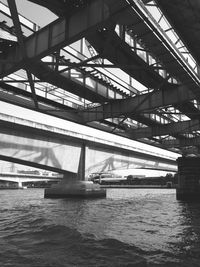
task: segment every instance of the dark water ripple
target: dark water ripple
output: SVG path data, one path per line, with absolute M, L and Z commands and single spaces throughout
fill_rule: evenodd
M 200 266 L 200 204 L 178 202 L 175 197 L 175 190 L 154 190 L 150 189 L 136 190 L 108 190 L 107 199 L 95 200 L 52 200 L 43 198 L 43 190 L 38 189 L 26 190 L 0 190 L 0 267 L 73 267 L 106 266 L 111 267 L 130 266 Z

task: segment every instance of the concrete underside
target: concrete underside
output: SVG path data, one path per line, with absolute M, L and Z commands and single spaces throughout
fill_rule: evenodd
M 62 179 L 65 180 L 58 184 L 54 185 L 50 188 L 46 188 L 44 193 L 44 197 L 47 198 L 102 198 L 106 197 L 106 190 L 101 188 L 99 184 L 93 184 L 93 182 L 84 181 L 72 180 Z

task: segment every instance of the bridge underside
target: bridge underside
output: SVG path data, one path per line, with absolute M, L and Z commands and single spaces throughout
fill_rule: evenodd
M 108 171 L 120 169 L 141 168 L 151 168 L 163 170 L 176 171 L 176 162 L 172 160 L 164 159 L 155 156 L 147 155 L 133 151 L 128 147 L 121 146 L 110 142 L 109 146 L 102 143 L 95 143 L 95 139 L 90 140 L 82 139 L 76 133 L 72 136 L 73 132 L 63 130 L 55 127 L 51 127 L 35 123 L 4 115 L 5 121 L 0 120 L 0 159 L 18 163 L 30 166 L 49 170 L 67 174 L 72 173 L 77 174 L 83 169 L 81 180 L 85 180 L 91 173 L 96 172 Z M 14 119 L 19 123 L 13 123 Z M 27 125 L 18 124 L 22 122 Z M 85 154 L 82 160 L 82 156 L 83 153 Z
M 42 28 L 18 14 L 17 7 L 14 0 L 7 0 L 8 7 L 0 2 L 0 11 L 4 19 L 0 24 L 0 100 L 67 120 L 82 124 L 134 140 L 160 147 L 175 153 L 176 156 L 200 156 L 199 144 L 200 90 L 199 64 L 200 24 L 198 17 L 200 9 L 198 0 L 175 0 L 171 1 L 157 0 L 117 0 L 82 0 L 78 1 L 52 0 L 47 1 L 31 0 L 31 2 L 42 5 L 56 15 L 58 19 Z M 32 166 L 45 166 L 52 170 L 60 169 L 65 172 L 78 173 L 80 168 L 81 151 L 82 143 L 73 143 L 72 148 L 69 141 L 58 142 L 47 138 L 35 143 L 33 136 L 19 136 L 15 138 L 15 130 L 8 133 L 1 133 L 1 143 L 2 149 L 0 158 L 10 160 L 14 159 L 20 163 L 32 162 Z M 99 155 L 102 166 L 128 165 L 132 164 L 128 154 L 114 157 L 114 165 L 112 156 L 100 151 Z M 90 164 L 84 168 L 89 172 L 91 168 Z M 71 164 L 66 161 L 72 155 Z M 88 149 L 92 155 L 97 154 Z M 61 151 L 64 157 L 59 158 Z M 94 160 L 93 165 L 98 165 Z
M 178 0 L 173 1 L 172 6 L 164 1 L 137 1 L 89 0 L 79 1 L 75 4 L 71 1 L 44 1 L 32 0 L 32 2 L 45 7 L 56 15 L 58 19 L 41 29 L 35 24 L 25 20 L 17 13 L 17 7 L 14 1 L 8 1 L 8 8 L 1 3 L 1 8 L 6 20 L 0 23 L 1 54 L 0 59 L 1 63 L 0 67 L 1 87 L 0 96 L 1 100 L 93 127 L 132 139 L 151 144 L 185 155 L 199 155 L 199 123 L 195 123 L 199 116 L 199 84 L 198 49 L 199 35 L 198 28 L 199 22 L 192 19 L 195 15 L 199 7 L 196 0 L 190 6 L 186 0 L 180 4 Z M 183 27 L 183 20 L 191 27 Z M 189 35 L 195 40 L 191 43 Z M 183 14 L 178 17 L 173 14 Z M 195 129 L 189 126 L 195 124 Z M 177 35 L 173 32 L 177 29 Z M 140 86 L 134 82 L 140 82 Z M 167 23 L 165 16 L 169 19 Z M 194 59 L 190 60 L 192 54 Z M 157 17 L 153 16 L 156 12 Z

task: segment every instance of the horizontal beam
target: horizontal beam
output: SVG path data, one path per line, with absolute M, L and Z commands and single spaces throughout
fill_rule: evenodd
M 39 103 L 38 102 L 40 112 L 50 115 L 68 120 L 79 123 L 82 123 L 82 117 L 78 115 L 77 114 L 73 109 L 67 109 L 67 107 L 61 104 L 49 99 L 39 96 L 37 96 Z M 28 109 L 35 110 L 35 106 L 33 101 L 32 99 L 32 95 L 30 92 L 19 89 L 7 84 L 0 82 L 0 88 L 2 88 L 11 93 L 3 92 L 5 91 L 0 91 L 0 101 L 4 101 L 4 102 L 20 106 Z
M 184 85 L 174 85 L 168 84 L 161 90 L 157 90 L 146 94 L 140 95 L 135 96 L 135 97 L 118 100 L 114 100 L 110 103 L 106 104 L 93 108 L 87 109 L 80 114 L 84 117 L 85 122 L 95 121 L 99 121 L 103 119 L 112 118 L 116 118 L 122 115 L 126 114 L 148 112 L 157 108 L 176 104 L 195 99 L 195 95 Z
M 200 147 L 198 146 L 194 146 L 192 147 L 183 147 L 181 150 L 184 156 L 185 155 L 189 155 L 194 154 L 192 155 L 200 156 Z
M 83 80 L 82 84 L 77 82 L 78 81 L 71 76 L 70 75 L 66 76 L 49 68 L 45 63 L 41 62 L 37 63 L 33 63 L 31 67 L 31 72 L 40 80 L 45 81 L 59 88 L 61 88 L 76 95 L 86 99 L 90 101 L 97 102 L 105 102 L 107 99 L 107 88 L 100 90 L 99 89 L 97 93 L 97 88 L 94 84 L 94 87 L 85 85 Z M 95 81 L 92 83 L 96 83 Z
M 200 142 L 200 137 L 197 137 L 193 138 L 185 138 L 180 140 L 176 139 L 172 140 L 166 140 L 162 141 L 162 143 L 165 147 L 169 148 L 174 147 L 186 147 L 195 146 L 199 146 Z
M 107 59 L 111 62 L 118 68 L 120 68 L 127 73 L 132 77 L 139 81 L 145 86 L 151 88 L 157 88 L 163 83 L 164 79 L 156 72 L 154 67 L 150 66 L 139 56 L 132 50 L 130 46 L 123 41 L 117 34 L 116 32 L 111 32 L 107 31 L 107 40 L 105 43 L 105 36 L 97 32 L 88 36 L 87 39 L 90 43 L 98 52 L 102 57 Z
M 32 167 L 40 169 L 47 170 L 54 172 L 62 173 L 63 174 L 68 173 L 68 174 L 70 173 L 71 175 L 71 172 L 65 171 L 58 168 L 53 167 L 45 165 L 40 164 L 33 162 L 29 162 L 16 157 L 17 158 L 14 158 L 9 156 L 1 155 L 0 153 L 0 160 L 4 161 L 11 162 L 23 165 Z
M 32 64 L 28 59 L 36 60 L 41 58 L 51 53 L 52 52 L 70 44 L 80 39 L 101 26 L 103 26 L 105 22 L 109 17 L 109 12 L 107 6 L 104 5 L 104 1 L 96 0 L 84 9 L 74 14 L 70 17 L 66 18 L 60 18 L 40 30 L 24 40 L 24 48 L 26 52 L 26 59 L 24 58 L 23 51 L 20 50 L 19 44 L 15 44 L 17 45 L 11 49 L 6 59 L 10 63 L 0 64 L 0 77 L 1 78 L 21 68 L 25 65 Z M 12 64 L 15 60 L 16 64 Z
M 16 142 L 18 137 L 22 136 L 32 139 L 32 138 L 39 141 L 47 138 L 48 141 L 54 141 L 63 144 L 67 142 L 71 144 L 71 145 L 75 143 L 79 146 L 83 143 L 92 149 L 100 150 L 102 152 L 105 148 L 105 152 L 108 153 L 112 150 L 114 154 L 119 155 L 125 155 L 136 158 L 141 159 L 145 158 L 147 160 L 151 161 L 158 160 L 161 164 L 168 164 L 176 166 L 175 155 L 170 155 L 166 156 L 166 152 L 160 150 L 154 151 L 147 147 L 141 150 L 137 145 L 133 144 L 127 144 L 123 142 L 109 139 L 101 138 L 101 134 L 95 137 L 81 129 L 79 133 L 73 130 L 73 126 L 70 130 L 67 126 L 67 128 L 59 128 L 55 126 L 55 120 L 54 123 L 48 122 L 45 124 L 41 122 L 28 120 L 22 117 L 15 117 L 11 115 L 4 114 L 0 114 L 0 135 L 8 135 L 12 136 L 13 133 L 16 137 Z M 1 150 L 3 147 L 7 148 L 7 144 L 3 142 L 3 139 L 0 139 Z M 32 143 L 27 144 L 22 142 L 21 145 L 29 150 L 29 146 L 32 146 Z M 12 147 L 14 149 L 15 146 L 14 141 Z M 0 158 L 2 154 L 2 150 L 0 156 Z
M 128 130 L 128 132 L 132 138 L 136 139 L 145 138 L 149 138 L 153 136 L 171 135 L 183 133 L 190 133 L 193 131 L 195 131 L 200 130 L 200 124 L 199 120 L 186 120 L 188 121 L 183 121 L 166 124 L 153 126 L 151 127 L 140 128 L 138 129 Z

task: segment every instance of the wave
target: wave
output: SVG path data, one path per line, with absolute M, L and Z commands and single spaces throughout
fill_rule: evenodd
M 19 233 L 9 237 L 9 244 L 12 244 L 12 254 L 15 254 L 15 262 L 22 264 L 20 267 L 35 266 L 33 262 L 37 262 L 38 266 L 52 266 L 56 258 L 56 266 L 82 266 L 98 266 L 139 266 L 143 267 L 147 266 L 144 257 L 140 256 L 141 251 L 137 247 L 128 245 L 120 241 L 111 238 L 103 239 L 97 239 L 94 235 L 86 233 L 82 234 L 76 230 L 63 225 L 43 225 L 41 228 L 34 232 L 30 231 L 25 233 Z M 23 265 L 23 261 L 27 264 L 28 260 L 33 261 L 27 265 Z M 46 265 L 46 258 L 49 265 Z M 7 248 L 9 247 L 7 243 Z

